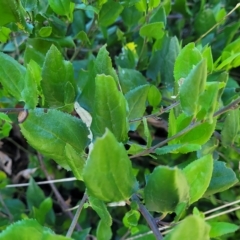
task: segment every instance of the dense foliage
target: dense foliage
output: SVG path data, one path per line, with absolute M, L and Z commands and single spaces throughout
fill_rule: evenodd
M 240 143 L 239 107 L 240 101 L 239 91 L 240 43 L 239 31 L 240 5 L 237 0 L 174 0 L 95 0 L 0 0 L 0 107 L 0 134 L 1 140 L 0 163 L 0 240 L 14 239 L 25 240 L 30 238 L 35 240 L 96 239 L 102 240 L 115 239 L 155 239 L 176 240 L 239 239 L 240 209 L 237 205 L 240 194 L 238 186 Z M 46 185 L 38 185 L 43 180 L 48 180 Z

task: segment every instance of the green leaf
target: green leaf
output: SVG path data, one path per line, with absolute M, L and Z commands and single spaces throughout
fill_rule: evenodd
M 214 15 L 213 10 L 208 8 L 209 9 L 204 9 L 204 10 L 199 12 L 196 17 L 194 23 L 195 30 L 199 36 L 205 33 L 210 29 L 216 24 L 216 21 Z
M 38 0 L 21 0 L 23 6 L 26 11 L 29 12 L 35 11 L 38 7 Z
M 98 224 L 97 231 L 97 239 L 100 240 L 108 240 L 112 239 L 112 231 L 110 227 L 111 226 L 109 226 L 102 220 L 100 220 Z
M 196 151 L 200 149 L 201 149 L 201 145 L 197 144 L 189 144 L 183 143 L 185 144 L 174 144 L 166 146 L 159 148 L 156 149 L 155 152 L 157 155 L 161 155 L 171 153 L 177 153 L 179 150 L 182 153 L 186 153 Z
M 191 240 L 209 240 L 209 237 L 210 227 L 201 217 L 194 215 L 192 215 L 187 217 L 169 233 L 164 239 L 165 240 L 174 240 L 178 239 Z
M 41 226 L 35 219 L 24 219 L 8 226 L 5 230 L 0 233 L 0 239 L 3 240 L 16 239 L 20 240 L 24 240 L 29 239 L 29 235 L 34 240 L 73 240 L 70 238 L 58 235 L 55 235 L 49 228 Z
M 156 86 L 152 85 L 151 86 L 148 92 L 148 99 L 149 105 L 153 106 L 154 108 L 158 107 L 159 103 L 160 104 L 162 97 L 160 92 Z
M 96 59 L 95 66 L 98 75 L 99 74 L 103 74 L 112 76 L 116 82 L 117 84 L 118 82 L 118 77 L 115 70 L 113 69 L 112 64 L 111 58 L 109 57 L 109 53 L 106 48 L 106 45 L 104 45 L 99 51 Z
M 160 0 L 149 0 L 149 1 L 148 5 L 150 9 L 155 8 L 160 4 Z
M 203 58 L 206 58 L 207 62 L 207 67 L 209 73 L 210 71 L 210 74 L 213 70 L 213 58 L 212 54 L 211 47 L 205 47 L 202 53 Z
M 7 114 L 0 112 L 0 139 L 7 137 L 8 137 L 10 132 L 12 128 L 12 121 L 8 116 Z
M 29 209 L 33 209 L 31 208 L 34 207 L 38 208 L 43 201 L 44 201 L 45 197 L 45 195 L 43 191 L 36 183 L 33 178 L 30 178 L 29 185 L 27 189 L 26 195 L 27 197 L 27 202 Z
M 204 194 L 208 187 L 209 186 L 212 175 L 213 169 L 213 160 L 212 155 L 207 155 L 203 157 L 192 162 L 183 169 L 183 173 L 185 174 L 187 180 L 190 187 L 190 199 L 189 203 L 191 204 L 199 200 Z
M 164 36 L 165 31 L 164 30 L 164 23 L 162 22 L 155 22 L 153 23 L 147 24 L 140 28 L 140 33 L 139 31 L 140 36 L 149 38 L 160 39 Z
M 142 122 L 143 120 L 144 132 L 144 136 L 145 134 L 147 144 L 146 145 L 147 148 L 150 148 L 152 144 L 152 137 L 148 127 L 147 118 L 143 118 Z
M 239 228 L 239 226 L 238 225 L 226 222 L 208 222 L 208 223 L 211 227 L 210 232 L 210 236 L 211 238 L 215 238 L 226 234 L 232 233 L 238 230 Z
M 105 133 L 105 128 L 108 128 L 115 136 L 118 141 L 125 142 L 128 138 L 127 134 L 128 130 L 127 114 L 127 110 L 126 101 L 122 93 L 118 91 L 116 83 L 111 76 L 101 75 L 97 75 L 95 82 L 95 93 L 94 104 L 93 119 L 91 127 L 94 137 L 101 136 Z
M 179 81 L 180 79 L 185 78 L 189 75 L 191 71 L 202 59 L 202 57 L 200 51 L 196 48 L 194 43 L 189 43 L 181 50 L 176 60 L 174 68 L 174 75 L 175 81 Z
M 48 212 L 52 210 L 53 205 L 52 200 L 49 196 L 48 198 L 45 198 L 41 203 L 39 207 L 39 210 L 38 208 L 34 208 L 34 216 L 40 224 L 44 224 L 45 223 L 45 219 Z
M 74 80 L 73 72 L 73 68 L 71 63 L 63 60 L 63 56 L 53 44 L 47 53 L 42 72 L 42 81 L 41 81 L 43 93 L 45 97 L 46 105 L 52 108 L 60 108 L 63 110 L 71 112 L 73 109 L 73 104 L 75 100 L 76 96 L 76 84 Z
M 239 109 L 234 109 L 236 110 L 231 110 L 226 113 L 226 117 L 224 122 L 223 127 L 221 134 L 222 145 L 226 147 L 233 144 L 237 137 L 239 132 L 239 119 L 240 115 L 239 113 Z
M 4 189 L 8 182 L 7 181 L 7 177 L 6 173 L 0 170 L 0 189 Z
M 94 211 L 96 211 L 98 215 L 101 219 L 107 226 L 111 226 L 112 224 L 112 218 L 109 212 L 108 211 L 105 203 L 97 198 L 93 197 L 94 196 L 90 196 L 88 197 L 91 207 L 92 207 Z
M 33 109 L 37 106 L 38 102 L 38 96 L 39 92 L 38 90 L 38 86 L 40 86 L 41 76 L 40 70 L 38 65 L 32 59 L 27 66 L 27 71 L 25 76 L 24 87 L 24 88 L 21 94 L 22 96 L 22 100 L 26 103 L 25 108 L 28 109 Z
M 82 45 L 90 45 L 90 41 L 88 37 L 86 32 L 85 31 L 81 31 L 73 38 L 77 39 L 82 40 L 80 41 L 84 44 Z
M 9 38 L 9 34 L 11 33 L 11 30 L 8 28 L 2 26 L 1 28 L 0 26 L 0 42 L 5 43 L 6 43 Z
M 225 162 L 215 160 L 214 162 L 213 169 L 212 177 L 208 188 L 205 194 L 207 196 L 220 192 L 224 191 L 228 189 L 234 185 L 238 182 L 236 175 L 232 169 L 227 167 Z
M 147 8 L 147 0 L 140 0 L 135 4 L 135 8 L 136 7 L 138 11 L 142 12 L 146 12 Z
M 146 79 L 139 71 L 132 69 L 126 69 L 120 68 L 119 71 L 119 77 L 121 88 L 124 94 L 125 94 L 130 91 L 133 90 L 138 87 L 142 85 L 146 85 L 147 83 Z
M 117 2 L 112 0 L 108 0 L 102 7 L 99 14 L 99 25 L 102 26 L 106 27 L 112 24 L 113 24 L 124 8 L 123 7 L 120 3 Z
M 19 27 L 23 29 L 26 24 L 25 19 L 26 12 L 22 6 L 21 1 L 15 0 L 1 0 L 0 3 L 0 17 L 1 15 L 0 22 L 0 26 L 2 26 L 6 24 L 11 22 L 15 22 L 17 23 Z
M 48 26 L 49 27 L 43 27 L 38 31 L 40 32 L 38 32 L 40 37 L 49 37 L 51 35 L 52 31 L 52 27 Z
M 198 103 L 199 98 L 201 94 L 204 90 L 207 76 L 207 64 L 205 59 L 204 59 L 199 63 L 198 63 L 196 67 L 194 67 L 188 76 L 184 79 L 182 85 L 181 83 L 179 92 L 180 96 L 180 102 L 183 112 L 188 116 L 195 116 L 197 113 L 199 108 Z
M 129 112 L 128 113 L 128 120 L 131 120 L 142 117 L 144 114 L 146 107 L 146 102 L 148 94 L 149 86 L 150 85 L 144 85 L 137 87 L 134 89 L 129 91 L 125 96 L 126 99 L 128 103 Z M 134 122 L 130 123 L 130 130 L 135 131 L 140 123 L 142 122 L 138 121 L 136 122 Z
M 87 188 L 88 194 L 97 198 L 103 201 L 109 202 L 116 201 L 127 200 L 136 190 L 138 185 L 132 171 L 131 163 L 127 155 L 127 153 L 122 143 L 118 143 L 116 139 L 112 133 L 107 129 L 105 133 L 101 138 L 97 138 L 90 153 L 83 172 L 83 178 Z
M 21 100 L 21 92 L 23 91 L 24 87 L 24 78 L 26 71 L 26 69 L 15 60 L 11 57 L 5 54 L 0 52 L 0 63 L 1 61 L 0 68 L 0 81 L 4 88 L 6 90 L 19 101 Z
M 184 175 L 180 169 L 175 168 L 171 168 L 164 166 L 159 166 L 154 169 L 154 171 L 149 175 L 147 183 L 144 189 L 144 195 L 146 206 L 149 211 L 153 211 L 165 213 L 169 213 L 173 212 L 179 203 L 184 202 L 188 202 L 189 198 L 189 187 L 186 179 Z
M 48 0 L 50 6 L 55 13 L 59 15 L 63 15 L 67 16 L 70 12 L 70 0 Z
M 67 169 L 69 168 L 68 159 L 71 155 L 75 157 L 78 152 L 78 159 L 73 159 L 76 161 L 82 160 L 80 157 L 88 143 L 88 139 L 87 137 L 89 133 L 85 124 L 81 120 L 61 111 L 53 110 L 49 109 L 46 114 L 43 109 L 37 109 L 35 110 L 30 110 L 27 119 L 20 125 L 21 131 L 28 142 L 32 146 L 37 150 L 46 156 L 54 159 L 58 164 Z M 71 153 L 71 149 L 75 149 L 75 152 Z M 66 151 L 66 146 L 67 148 L 67 154 Z M 66 145 L 69 144 L 70 146 Z
M 127 228 L 131 228 L 138 225 L 138 221 L 139 221 L 141 215 L 140 215 L 139 211 L 131 209 L 130 211 L 125 214 L 123 219 L 123 223 Z

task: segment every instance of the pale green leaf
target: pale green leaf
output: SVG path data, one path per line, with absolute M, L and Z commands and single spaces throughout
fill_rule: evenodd
M 192 162 L 183 169 L 183 171 L 190 187 L 190 199 L 189 203 L 191 204 L 199 200 L 204 194 L 208 187 L 209 186 L 213 170 L 213 160 L 212 155 L 207 155 L 203 157 Z
M 239 228 L 239 226 L 235 224 L 226 222 L 208 222 L 208 223 L 211 227 L 210 232 L 210 236 L 211 238 L 215 238 L 226 234 L 232 233 L 238 230 Z
M 137 190 L 138 185 L 132 171 L 131 162 L 128 157 L 125 149 L 123 144 L 118 142 L 112 133 L 107 129 L 105 133 L 101 138 L 97 138 L 90 153 L 83 172 L 83 178 L 87 188 L 88 194 L 97 198 L 103 201 L 109 202 L 125 200 L 129 199 L 133 193 Z
M 90 204 L 94 211 L 96 211 L 98 215 L 101 219 L 107 226 L 111 226 L 112 224 L 112 218 L 109 212 L 108 211 L 105 203 L 97 198 L 92 196 L 89 196 L 89 200 Z
M 208 240 L 210 239 L 209 234 L 210 230 L 210 226 L 200 217 L 195 215 L 192 215 L 187 217 L 168 234 L 164 239 L 165 240 L 175 240 L 179 239 L 190 240 Z
M 156 108 L 160 103 L 162 98 L 161 94 L 159 90 L 156 86 L 152 85 L 151 86 L 149 89 L 148 94 L 148 99 L 149 105 L 150 105 Z
M 112 231 L 110 227 L 111 226 L 109 226 L 102 220 L 100 220 L 97 227 L 97 239 L 100 240 L 108 240 L 112 239 Z
M 162 22 L 155 22 L 153 23 L 147 24 L 140 28 L 140 33 L 139 31 L 140 36 L 149 38 L 160 39 L 164 36 L 165 31 L 164 30 L 164 23 Z

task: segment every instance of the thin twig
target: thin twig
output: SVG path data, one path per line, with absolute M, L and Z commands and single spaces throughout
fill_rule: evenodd
M 227 14 L 226 15 L 226 16 L 218 22 L 206 32 L 202 35 L 195 41 L 196 43 L 202 39 L 203 38 L 214 29 L 219 25 L 225 20 L 226 20 L 226 18 L 230 16 L 239 6 L 240 8 L 240 3 L 239 3 Z
M 158 148 L 163 146 L 169 142 L 181 136 L 198 126 L 205 122 L 206 121 L 198 121 L 193 123 L 192 123 L 188 126 L 176 134 L 155 145 L 154 146 L 143 151 L 135 155 L 130 156 L 131 159 L 134 158 L 152 153 Z M 230 110 L 235 109 L 239 107 L 240 99 L 240 98 L 238 98 L 226 106 L 221 109 L 217 111 L 213 114 L 213 117 L 217 117 L 226 112 Z
M 81 212 L 84 204 L 88 198 L 87 194 L 85 192 L 83 196 L 83 197 L 75 214 L 74 219 L 73 219 L 69 229 L 66 235 L 66 237 L 71 237 L 72 234 L 79 218 Z
M 160 232 L 161 231 L 159 231 L 154 218 L 153 218 L 149 212 L 145 207 L 140 201 L 137 195 L 133 193 L 132 200 L 137 202 L 139 209 L 139 210 L 147 222 L 150 228 L 155 236 L 157 240 L 162 240 L 163 238 Z
M 168 112 L 170 110 L 175 107 L 179 105 L 180 102 L 178 101 L 179 102 L 175 102 L 173 103 L 169 106 L 165 108 L 161 109 L 160 110 L 158 113 L 153 113 L 155 114 L 148 115 L 138 118 L 131 120 L 128 122 L 133 122 L 140 121 L 144 118 L 157 117 L 163 114 L 164 113 Z
M 72 213 L 73 212 L 65 211 L 68 207 L 58 190 L 52 182 L 49 182 L 49 184 L 58 202 L 60 207 L 65 214 L 73 221 L 74 217 Z M 45 175 L 48 180 L 52 180 L 51 179 L 45 167 L 41 154 L 38 153 L 37 156 L 40 163 L 42 169 Z M 82 230 L 81 226 L 78 224 L 77 223 L 76 227 L 78 231 Z

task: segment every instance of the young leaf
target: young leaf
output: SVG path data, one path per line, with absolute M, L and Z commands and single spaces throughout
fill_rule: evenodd
M 147 183 L 144 189 L 144 194 L 146 206 L 149 211 L 153 211 L 165 213 L 173 212 L 179 203 L 184 202 L 188 202 L 189 198 L 189 187 L 186 179 L 184 175 L 180 169 L 175 168 L 171 168 L 164 166 L 159 166 L 154 169 L 154 171 L 149 175 Z
M 125 200 L 129 198 L 136 190 L 138 185 L 132 171 L 131 163 L 128 157 L 125 149 L 122 143 L 118 143 L 116 139 L 112 133 L 107 129 L 105 133 L 101 138 L 97 138 L 94 144 L 93 148 L 90 153 L 83 172 L 83 178 L 87 188 L 88 194 L 97 198 L 103 201 L 109 202 Z
M 146 102 L 148 94 L 149 86 L 150 85 L 144 85 L 137 87 L 134 89 L 129 91 L 125 96 L 126 99 L 128 103 L 129 112 L 128 113 L 128 120 L 131 120 L 142 117 L 145 111 L 146 107 Z M 140 121 L 136 122 L 134 122 L 130 123 L 130 130 L 135 131 L 140 123 Z
M 207 67 L 206 60 L 204 59 L 199 63 L 198 63 L 196 67 L 193 68 L 188 76 L 184 79 L 182 84 L 181 84 L 179 92 L 180 92 L 180 102 L 184 113 L 188 116 L 195 116 L 198 111 L 199 107 L 198 104 L 198 100 L 201 94 L 204 90 L 207 76 Z
M 0 233 L 0 239 L 3 240 L 16 239 L 20 240 L 24 240 L 29 239 L 29 236 L 32 236 L 32 239 L 37 240 L 45 240 L 43 239 L 52 240 L 73 240 L 70 238 L 54 234 L 51 229 L 42 226 L 34 219 L 24 219 L 8 226 L 5 230 Z
M 112 0 L 108 0 L 102 7 L 100 12 L 99 15 L 99 25 L 102 26 L 106 27 L 110 25 L 115 22 L 115 21 L 119 16 L 123 9 L 122 5 L 121 4 L 117 2 Z
M 108 240 L 112 239 L 112 231 L 110 227 L 111 226 L 109 226 L 102 220 L 100 220 L 98 224 L 97 231 L 97 239 L 100 240 Z
M 140 215 L 139 211 L 131 209 L 130 211 L 126 213 L 123 219 L 123 223 L 127 228 L 131 228 L 138 225 L 138 221 L 141 215 Z
M 159 106 L 157 105 L 159 105 L 162 98 L 161 94 L 157 87 L 153 85 L 152 84 L 148 92 L 148 99 L 149 105 L 153 106 L 155 108 Z
M 61 108 L 67 111 L 71 112 L 73 109 L 73 104 L 75 100 L 76 96 L 76 90 L 77 92 L 76 84 L 74 80 L 72 64 L 63 60 L 63 56 L 53 44 L 47 53 L 45 61 L 43 66 L 42 77 L 43 78 L 41 82 L 44 96 L 45 96 L 46 105 L 52 108 Z
M 221 192 L 228 189 L 238 182 L 238 180 L 235 173 L 234 172 L 231 168 L 226 167 L 226 163 L 221 161 L 215 161 L 217 160 L 214 161 L 212 177 L 208 188 L 206 192 L 205 191 L 205 196 L 208 196 L 216 193 Z
M 223 146 L 227 147 L 228 146 L 234 143 L 234 142 L 238 135 L 239 131 L 239 119 L 240 115 L 239 113 L 239 109 L 234 109 L 236 110 L 231 110 L 227 113 L 226 114 L 226 118 L 224 122 L 223 128 L 221 134 L 222 138 L 221 138 Z
M 26 72 L 24 84 L 24 88 L 21 94 L 22 96 L 22 100 L 26 103 L 25 106 L 26 109 L 33 109 L 37 106 L 38 102 L 38 88 L 40 85 L 41 77 L 38 66 L 32 59 L 27 66 L 27 72 Z
M 93 197 L 95 196 L 90 196 L 88 197 L 91 207 L 94 208 L 92 209 L 96 211 L 98 215 L 101 219 L 107 226 L 111 226 L 112 224 L 112 218 L 109 212 L 108 211 L 105 203 L 97 198 Z
M 110 59 L 109 54 L 106 48 L 106 45 L 104 45 L 99 51 L 96 59 L 95 66 L 97 74 L 103 74 L 112 76 L 116 82 L 117 84 L 118 82 L 118 77 L 115 70 L 113 69 L 112 64 L 111 57 Z
M 210 237 L 212 238 L 216 238 L 226 234 L 232 233 L 238 230 L 239 228 L 239 226 L 235 224 L 226 222 L 209 222 L 207 223 L 211 226 L 210 233 Z
M 85 124 L 83 124 L 81 120 L 60 111 L 54 110 L 49 109 L 46 114 L 43 109 L 37 109 L 29 111 L 29 115 L 25 121 L 20 125 L 21 131 L 28 142 L 32 146 L 46 156 L 54 159 L 58 164 L 67 169 L 69 169 L 68 158 L 71 154 L 69 152 L 65 152 L 66 145 L 69 144 L 75 151 L 79 155 L 83 152 L 88 143 L 88 139 L 87 137 L 89 133 Z M 80 156 L 78 159 L 74 159 L 75 161 L 79 161 Z M 72 153 L 74 157 L 77 154 Z M 67 149 L 70 150 L 69 146 Z
M 24 78 L 26 71 L 26 69 L 15 60 L 11 57 L 6 54 L 2 53 L 0 53 L 0 63 L 1 61 L 0 68 L 0 81 L 4 88 L 6 90 L 19 101 L 22 99 L 21 94 L 24 89 Z
M 207 240 L 211 239 L 209 237 L 210 227 L 201 217 L 194 215 L 192 215 L 187 217 L 169 233 L 164 239 L 165 240 L 174 240 L 178 239 L 191 240 Z
M 211 155 L 207 155 L 205 156 L 192 162 L 183 169 L 183 173 L 185 174 L 187 180 L 190 187 L 190 198 L 189 202 L 191 205 L 194 201 L 195 202 L 201 198 L 207 189 L 210 183 L 211 178 L 213 170 L 213 159 Z
M 164 23 L 162 22 L 155 22 L 153 23 L 152 23 L 145 25 L 142 27 L 141 26 L 140 33 L 139 31 L 140 36 L 149 38 L 160 39 L 164 36 L 165 31 L 164 30 Z
M 128 129 L 127 114 L 127 110 L 126 101 L 121 92 L 118 91 L 116 83 L 111 76 L 101 75 L 97 75 L 95 82 L 95 91 L 94 106 L 93 119 L 91 127 L 94 137 L 101 136 L 105 133 L 105 128 L 108 128 L 115 136 L 117 140 L 123 142 L 128 139 L 127 133 Z
M 182 78 L 186 78 L 189 74 L 195 65 L 196 66 L 202 59 L 202 57 L 200 51 L 195 47 L 194 43 L 190 43 L 184 47 L 180 52 L 176 60 L 174 68 L 174 75 L 175 81 L 179 81 Z

